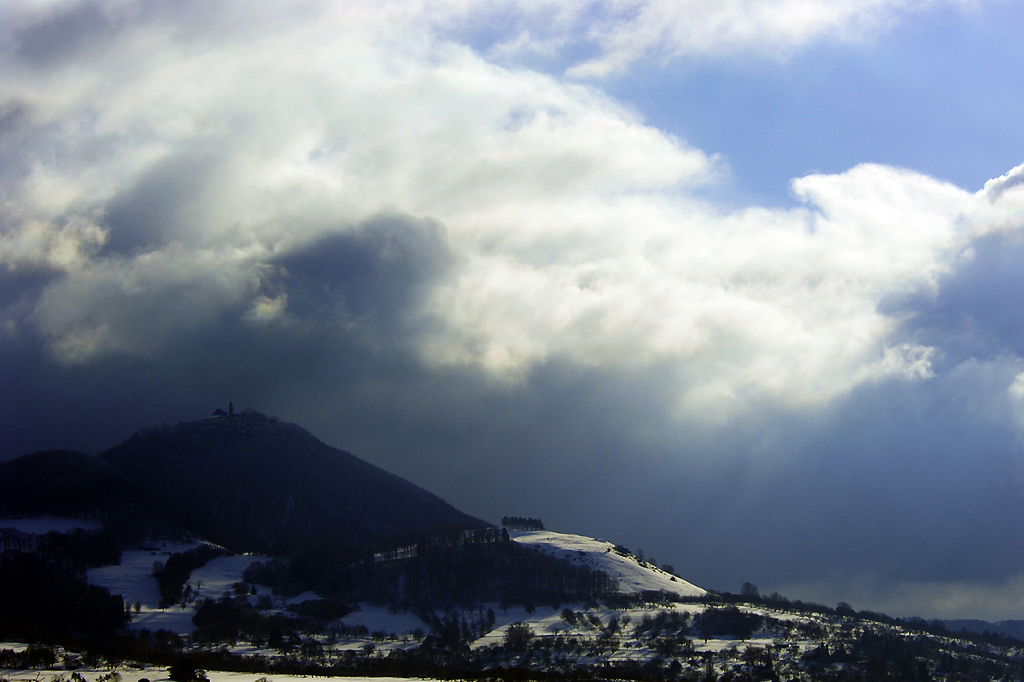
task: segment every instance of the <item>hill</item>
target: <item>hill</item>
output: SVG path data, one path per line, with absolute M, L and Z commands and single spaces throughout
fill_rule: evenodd
M 253 411 L 144 430 L 98 456 L 66 451 L 40 452 L 0 465 L 0 639 L 35 643 L 18 651 L 0 648 L 0 668 L 62 666 L 71 671 L 86 660 L 137 661 L 178 668 L 174 679 L 202 682 L 196 668 L 254 673 L 494 679 L 685 681 L 710 680 L 980 680 L 1024 678 L 1024 643 L 1001 635 L 953 632 L 941 623 L 808 604 L 746 590 L 740 596 L 707 591 L 606 541 L 509 522 L 504 530 L 471 518 L 413 484 L 321 442 L 301 428 Z M 40 643 L 85 647 L 86 656 Z
M 81 452 L 61 450 L 32 453 L 0 464 L 0 518 L 60 517 L 87 520 L 97 523 L 116 536 L 122 544 L 135 544 L 145 537 L 156 535 L 177 535 L 185 531 L 158 507 L 153 505 L 143 490 L 123 472 L 111 464 Z
M 525 604 L 532 604 L 542 613 L 553 602 L 573 604 L 621 595 L 629 602 L 637 598 L 707 598 L 710 593 L 616 549 L 611 543 L 578 535 L 547 531 L 538 533 L 510 532 L 512 547 L 497 539 L 502 536 L 494 531 L 460 531 L 461 541 L 449 547 L 438 546 L 440 535 L 430 535 L 431 547 L 421 542 L 392 553 L 404 558 L 392 559 L 387 552 L 376 553 L 372 572 L 362 559 L 354 568 L 340 561 L 333 567 L 348 574 L 344 581 L 331 580 L 309 581 L 290 590 L 285 584 L 273 584 L 274 572 L 265 567 L 283 560 L 254 555 L 217 557 L 190 572 L 188 584 L 202 587 L 201 594 L 217 597 L 238 582 L 245 582 L 249 605 L 256 606 L 261 595 L 271 595 L 266 607 L 285 611 L 296 602 L 330 599 L 354 606 L 357 610 L 344 622 L 359 625 L 369 613 L 375 613 L 372 629 L 402 635 L 430 625 L 414 615 L 469 604 L 483 603 L 526 620 Z M 123 597 L 128 604 L 139 603 L 131 628 L 164 629 L 186 634 L 194 631 L 193 609 L 161 609 L 157 579 L 151 571 L 155 559 L 165 563 L 174 552 L 184 552 L 197 544 L 154 543 L 143 550 L 123 551 L 119 565 L 94 568 L 88 572 L 89 581 Z M 608 577 L 606 582 L 615 592 L 584 591 L 575 581 L 591 579 L 598 573 Z M 288 559 L 289 572 L 312 576 L 305 553 Z M 401 608 L 375 609 L 370 603 L 397 605 Z M 341 582 L 345 591 L 330 590 Z
M 448 525 L 483 526 L 488 524 L 462 513 L 433 494 L 346 452 L 326 445 L 301 427 L 251 411 L 240 414 L 145 430 L 99 455 L 99 460 L 115 467 L 192 533 L 237 551 L 292 552 L 316 541 L 355 545 L 369 543 L 391 534 Z
M 544 531 L 514 531 L 509 535 L 519 544 L 534 548 L 544 553 L 567 561 L 572 564 L 584 566 L 604 572 L 617 581 L 618 591 L 624 594 L 633 594 L 649 592 L 663 592 L 683 597 L 706 597 L 708 592 L 666 571 L 636 557 L 622 546 L 605 541 L 578 535 Z
M 952 631 L 964 630 L 975 633 L 991 633 L 1003 635 L 1024 641 L 1024 620 L 1006 620 L 994 622 L 972 619 L 961 619 L 957 620 L 948 620 L 944 621 L 945 626 Z
M 81 452 L 60 450 L 38 452 L 0 463 L 0 515 L 48 515 L 61 516 L 74 515 L 83 510 L 96 510 L 105 503 L 133 496 L 127 477 L 114 466 Z
M 948 632 L 939 624 L 916 619 L 902 621 L 874 614 L 768 598 L 712 593 L 689 586 L 700 593 L 690 596 L 654 589 L 663 576 L 655 569 L 601 541 L 582 536 L 547 532 L 515 534 L 494 544 L 496 549 L 509 544 L 552 558 L 570 551 L 563 561 L 584 566 L 606 565 L 624 589 L 601 598 L 555 603 L 518 604 L 483 601 L 437 609 L 407 609 L 391 600 L 338 604 L 311 592 L 287 597 L 248 577 L 254 572 L 243 569 L 253 556 L 218 557 L 190 576 L 208 597 L 168 609 L 158 607 L 154 578 L 145 569 L 146 562 L 186 547 L 166 546 L 159 550 L 127 552 L 121 566 L 90 570 L 90 582 L 133 590 L 144 602 L 132 613 L 133 651 L 141 660 L 163 666 L 189 664 L 207 670 L 235 670 L 251 678 L 272 673 L 275 681 L 291 674 L 368 677 L 560 681 L 618 679 L 645 682 L 694 682 L 710 680 L 960 680 L 1022 679 L 1024 642 Z M 22 654 L 0 651 L 0 667 L 28 666 L 31 651 L 38 661 L 47 650 L 37 647 Z M 407 559 L 375 556 L 365 575 L 381 575 Z M 164 677 L 160 668 L 144 668 L 147 680 Z M 64 665 L 73 667 L 75 657 L 63 654 Z M 443 571 L 459 570 L 453 563 Z
M 97 456 L 71 451 L 36 452 L 0 464 L 0 519 L 48 516 L 91 520 L 99 523 L 125 547 L 137 546 L 147 538 L 197 536 L 232 550 L 286 554 L 308 548 L 311 544 L 355 547 L 375 543 L 386 537 L 438 527 L 485 527 L 486 523 L 461 512 L 432 493 L 341 450 L 326 445 L 302 428 L 250 410 L 238 415 L 221 414 L 213 418 L 143 430 Z

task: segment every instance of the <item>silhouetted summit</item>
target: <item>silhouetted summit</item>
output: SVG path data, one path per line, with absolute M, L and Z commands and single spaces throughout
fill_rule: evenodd
M 22 517 L 49 516 L 75 518 L 99 522 L 125 545 L 133 545 L 149 536 L 182 534 L 185 530 L 165 513 L 161 505 L 154 505 L 150 495 L 115 466 L 86 453 L 64 450 L 34 452 L 0 464 L 0 517 Z
M 347 452 L 326 445 L 301 427 L 250 410 L 235 415 L 220 414 L 200 421 L 143 430 L 98 457 L 116 467 L 192 532 L 233 549 L 283 552 L 297 549 L 312 541 L 326 540 L 348 544 L 364 544 L 394 533 L 454 524 L 478 526 L 486 524 L 461 512 L 434 495 Z
M 125 475 L 114 466 L 85 453 L 64 450 L 34 452 L 0 464 L 0 514 L 19 516 L 45 515 L 82 517 L 97 514 L 102 505 L 131 496 L 133 489 Z
M 306 547 L 310 542 L 351 545 L 372 543 L 390 535 L 447 526 L 483 526 L 488 525 L 459 511 L 436 496 L 349 453 L 324 444 L 301 427 L 252 411 L 238 413 L 219 411 L 204 420 L 142 430 L 98 456 L 72 451 L 43 451 L 0 463 L 0 515 L 15 517 L 49 515 L 97 520 L 129 546 L 153 535 L 192 533 L 235 550 L 287 553 Z

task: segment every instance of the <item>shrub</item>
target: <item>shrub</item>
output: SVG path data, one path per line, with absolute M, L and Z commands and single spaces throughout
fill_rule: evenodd
M 504 637 L 504 643 L 507 648 L 516 651 L 520 651 L 525 650 L 534 636 L 532 628 L 527 624 L 519 622 L 511 625 L 507 628 Z
M 169 678 L 175 682 L 210 682 L 206 676 L 206 671 L 196 667 L 195 663 L 190 658 L 184 657 L 174 662 L 169 668 L 168 674 Z

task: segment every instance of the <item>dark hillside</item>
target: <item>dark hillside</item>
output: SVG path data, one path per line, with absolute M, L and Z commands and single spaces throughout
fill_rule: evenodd
M 233 549 L 287 553 L 299 550 L 313 540 L 355 544 L 368 543 L 394 533 L 451 524 L 487 525 L 462 513 L 429 492 L 341 450 L 327 446 L 302 428 L 251 411 L 236 415 L 145 430 L 98 456 L 121 470 L 194 533 Z
M 44 451 L 23 456 L 0 464 L 0 516 L 11 517 L 53 516 L 94 520 L 116 534 L 123 543 L 129 544 L 155 533 L 174 534 L 181 531 L 160 510 L 152 505 L 143 491 L 132 480 L 110 463 L 84 453 L 72 451 Z
M 74 451 L 44 451 L 22 456 L 0 465 L 0 513 L 17 516 L 50 514 L 77 517 L 82 510 L 96 505 L 99 499 L 122 498 L 130 494 L 127 477 L 112 465 L 87 454 Z
M 1024 641 L 1024 620 L 1007 620 L 996 622 L 968 619 L 948 620 L 944 621 L 945 626 L 952 632 L 963 630 L 976 633 L 982 633 L 986 632 L 1008 636 Z

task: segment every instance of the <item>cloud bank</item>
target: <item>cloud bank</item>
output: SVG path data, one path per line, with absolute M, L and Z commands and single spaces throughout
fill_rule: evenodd
M 867 576 L 884 556 L 897 557 L 880 581 L 1016 581 L 1021 552 L 996 540 L 1021 517 L 1024 356 L 1018 322 L 1024 165 L 972 192 L 909 170 L 874 164 L 794 179 L 795 208 L 726 207 L 700 197 L 730 173 L 726 160 L 646 123 L 641 113 L 607 95 L 595 79 L 647 59 L 710 58 L 749 52 L 779 58 L 814 41 L 863 40 L 931 2 L 793 0 L 779 3 L 285 3 L 266 6 L 114 2 L 22 3 L 0 9 L 0 155 L 0 333 L 3 419 L 9 457 L 37 447 L 103 447 L 126 430 L 235 399 L 300 422 L 327 440 L 427 485 L 470 513 L 490 518 L 526 511 L 583 532 L 636 537 L 696 582 L 727 589 L 744 579 L 810 586 L 823 574 Z M 984 550 L 987 562 L 948 562 Z

